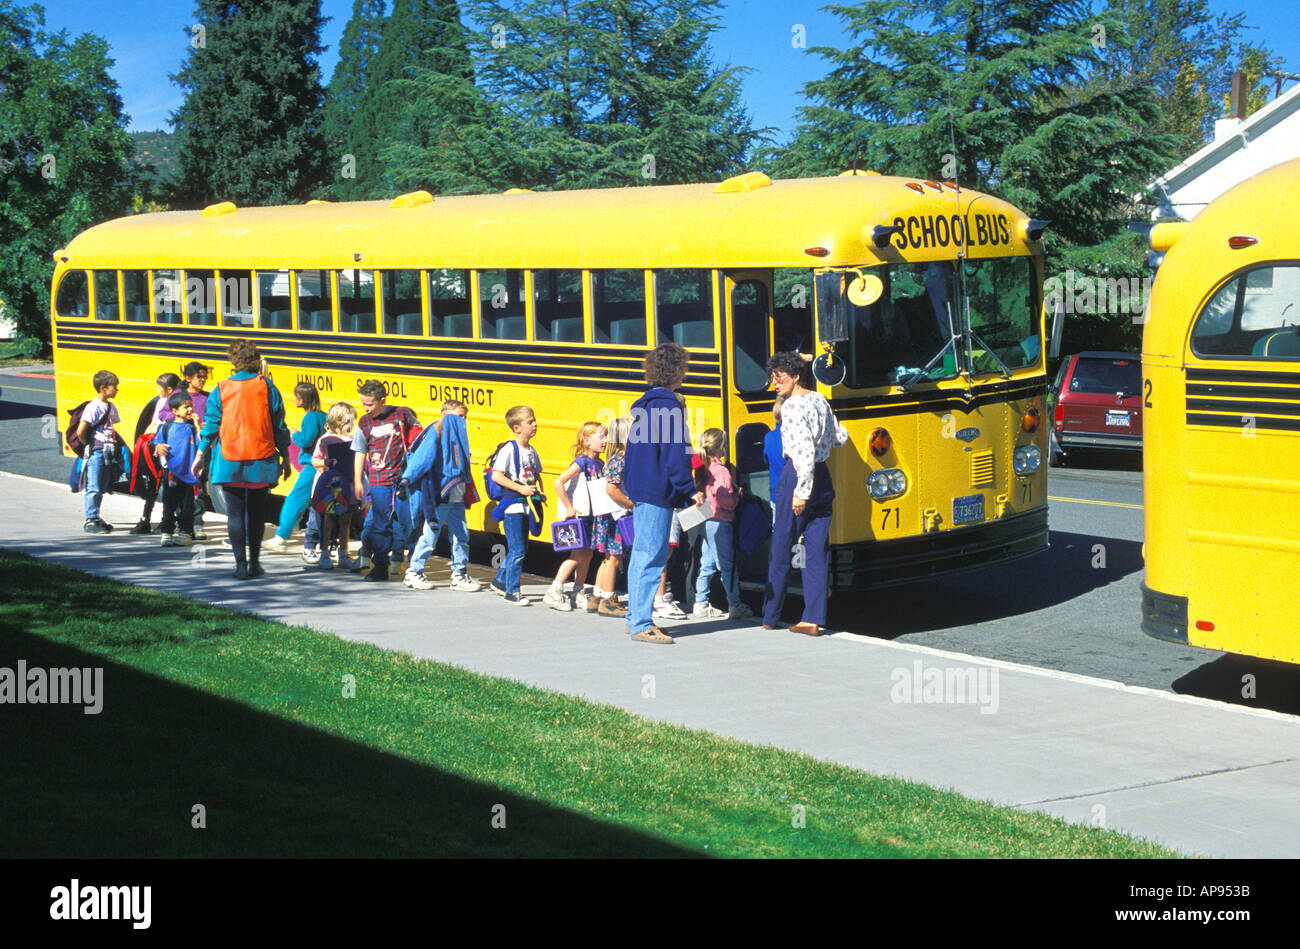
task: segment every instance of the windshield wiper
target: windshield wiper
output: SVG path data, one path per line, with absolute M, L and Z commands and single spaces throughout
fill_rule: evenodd
M 954 345 L 955 340 L 949 340 L 924 367 L 909 374 L 906 379 L 895 383 L 905 392 L 927 375 L 932 367 L 951 349 L 956 357 L 956 351 Z
M 998 371 L 1004 378 L 1011 378 L 1012 373 L 996 353 L 976 334 L 972 331 L 970 334 L 972 340 L 979 343 L 983 348 L 985 354 L 992 358 L 997 363 L 999 368 L 996 370 L 983 370 L 982 372 Z

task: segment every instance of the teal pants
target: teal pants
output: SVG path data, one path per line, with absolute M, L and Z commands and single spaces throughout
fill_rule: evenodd
M 276 534 L 283 539 L 288 540 L 302 515 L 310 503 L 311 490 L 316 470 L 307 464 L 299 473 L 289 494 L 283 503 L 279 525 Z

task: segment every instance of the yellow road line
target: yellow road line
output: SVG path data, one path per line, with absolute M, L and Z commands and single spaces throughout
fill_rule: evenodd
M 0 391 L 7 390 L 29 391 L 47 394 L 54 394 L 54 389 L 41 389 L 19 386 L 8 385 L 0 380 Z
M 1059 501 L 1100 505 L 1109 506 L 1139 510 L 1143 509 L 1143 505 L 1131 504 L 1098 500 L 1048 496 L 1048 501 Z

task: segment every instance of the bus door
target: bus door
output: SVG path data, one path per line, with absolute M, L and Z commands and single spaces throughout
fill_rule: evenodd
M 1261 266 L 1233 276 L 1210 297 L 1195 321 L 1186 346 L 1186 425 L 1184 437 L 1189 641 L 1195 645 L 1264 657 L 1293 658 L 1296 615 L 1295 578 L 1300 575 L 1300 545 L 1294 529 L 1300 521 L 1300 476 L 1296 464 L 1300 437 L 1300 263 Z M 1178 395 L 1150 389 L 1143 395 L 1149 402 Z
M 720 282 L 723 299 L 722 311 L 726 328 L 724 357 L 727 368 L 724 397 L 726 425 L 732 440 L 731 461 L 736 467 L 741 485 L 765 500 L 770 498 L 766 464 L 763 460 L 763 439 L 773 427 L 772 410 L 775 394 L 769 387 L 766 363 L 773 350 L 772 272 L 767 270 L 725 272 Z

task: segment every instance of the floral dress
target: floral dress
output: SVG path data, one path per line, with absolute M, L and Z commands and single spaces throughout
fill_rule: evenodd
M 623 557 L 625 553 L 625 546 L 617 529 L 616 523 L 611 515 L 606 514 L 595 518 L 592 535 L 592 547 L 597 551 L 612 556 Z M 624 455 L 620 452 L 610 459 L 605 467 L 605 476 L 609 484 L 620 485 L 624 466 Z

